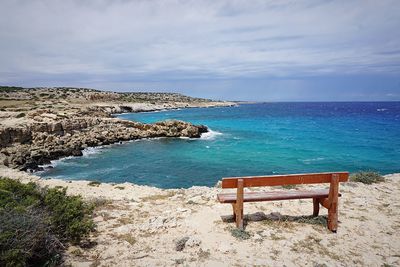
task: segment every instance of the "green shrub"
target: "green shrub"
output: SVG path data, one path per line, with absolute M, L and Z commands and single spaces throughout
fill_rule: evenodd
M 81 196 L 68 196 L 66 193 L 66 188 L 55 188 L 47 190 L 47 193 L 44 198 L 44 202 L 50 211 L 52 216 L 50 217 L 51 223 L 55 226 L 55 230 L 59 236 L 74 243 L 79 243 L 82 237 L 86 237 L 94 228 L 94 222 L 86 215 L 92 213 L 94 207 L 83 202 Z
M 25 210 L 28 207 L 34 206 L 39 204 L 41 196 L 39 189 L 36 184 L 33 183 L 23 184 L 18 181 L 10 179 L 0 178 L 0 210 L 5 209 Z
M 0 178 L 0 266 L 51 266 L 60 265 L 62 252 L 64 247 L 62 243 L 72 242 L 73 243 L 78 243 L 90 233 L 94 228 L 94 224 L 90 216 L 93 210 L 93 206 L 84 202 L 80 196 L 68 196 L 66 193 L 66 188 L 42 189 L 33 183 L 23 184 L 15 180 L 4 178 Z
M 250 238 L 251 236 L 252 235 L 248 232 L 244 230 L 236 228 L 231 228 L 230 231 L 232 236 L 238 239 L 239 240 L 245 240 Z
M 115 186 L 115 189 L 123 190 L 126 188 L 123 186 Z
M 87 184 L 90 186 L 92 186 L 97 187 L 102 183 L 98 181 L 92 181 Z
M 0 86 L 0 92 L 12 92 L 25 89 L 25 88 L 13 86 Z
M 381 182 L 385 181 L 384 177 L 379 174 L 379 173 L 371 171 L 362 171 L 351 175 L 350 177 L 350 181 L 359 182 L 366 184 L 369 184 Z
M 4 211 L 0 212 L 0 266 L 7 266 L 44 265 L 49 265 L 50 261 L 56 263 L 59 259 L 62 246 L 59 240 L 51 231 L 46 222 L 46 214 L 43 213 L 43 210 L 39 210 L 33 209 L 26 212 L 19 212 L 12 210 Z

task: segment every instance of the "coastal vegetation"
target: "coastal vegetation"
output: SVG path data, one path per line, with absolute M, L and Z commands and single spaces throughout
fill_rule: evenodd
M 72 100 L 77 101 L 81 100 L 102 101 L 116 101 L 140 103 L 150 103 L 154 104 L 162 102 L 164 103 L 171 102 L 213 102 L 213 100 L 186 96 L 179 93 L 149 92 L 118 92 L 102 91 L 94 89 L 86 88 L 56 87 L 46 87 L 28 88 L 8 86 L 0 86 L 0 98 L 6 100 L 36 100 L 40 99 L 53 100 Z
M 62 253 L 68 244 L 78 244 L 84 239 L 94 230 L 95 226 L 91 217 L 94 206 L 83 201 L 81 196 L 70 196 L 66 194 L 66 188 L 58 187 L 50 189 L 48 188 L 41 188 L 34 183 L 24 184 L 18 181 L 7 178 L 0 178 L 0 266 L 57 266 L 62 260 Z
M 370 184 L 377 183 L 385 181 L 384 177 L 377 172 L 371 171 L 361 171 L 356 173 L 355 173 L 350 176 L 350 181 L 356 182 L 360 182 L 366 184 Z

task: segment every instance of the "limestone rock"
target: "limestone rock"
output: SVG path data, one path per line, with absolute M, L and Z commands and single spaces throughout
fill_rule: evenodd
M 198 138 L 204 131 L 208 131 L 206 126 L 196 126 L 186 122 L 175 120 L 169 120 L 152 124 L 145 124 L 113 118 L 78 117 L 74 119 L 67 118 L 52 122 L 35 122 L 25 127 L 6 127 L 0 128 L 0 147 L 6 158 L 4 162 L 7 166 L 17 168 L 24 170 L 30 169 L 34 170 L 38 168 L 38 165 L 47 164 L 52 160 L 68 156 L 82 156 L 82 150 L 87 147 L 93 147 L 142 138 L 167 137 L 181 137 Z

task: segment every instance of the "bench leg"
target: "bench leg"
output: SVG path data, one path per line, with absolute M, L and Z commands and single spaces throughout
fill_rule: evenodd
M 328 210 L 328 229 L 336 233 L 338 224 L 338 207 L 337 203 L 332 203 L 331 207 Z
M 234 203 L 232 203 L 233 213 L 233 218 L 235 222 L 236 220 L 236 207 Z
M 317 198 L 313 198 L 313 216 L 315 217 L 319 215 L 319 199 Z
M 243 230 L 244 229 L 243 214 L 243 202 L 244 187 L 244 183 L 243 179 L 239 179 L 238 181 L 237 190 L 237 198 L 235 208 L 237 209 L 235 210 L 236 216 L 236 225 L 238 228 Z
M 328 210 L 328 229 L 336 233 L 338 225 L 338 196 L 339 182 L 339 178 L 337 174 L 333 174 L 332 177 L 330 187 L 329 200 L 330 204 Z
M 243 202 L 242 205 L 236 205 L 236 211 L 235 216 L 237 229 L 238 228 L 243 230 L 244 229 L 243 212 Z

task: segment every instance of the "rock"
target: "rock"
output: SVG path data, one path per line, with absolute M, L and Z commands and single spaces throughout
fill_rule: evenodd
M 207 130 L 207 127 L 201 125 L 197 126 L 182 121 L 172 120 L 150 124 L 144 124 L 136 122 L 132 122 L 114 118 L 106 118 L 80 117 L 73 119 L 60 119 L 53 116 L 54 122 L 34 122 L 24 127 L 4 127 L 0 128 L 0 148 L 5 148 L 1 151 L 6 157 L 3 162 L 8 166 L 25 170 L 30 169 L 35 170 L 40 165 L 47 164 L 52 160 L 68 156 L 82 156 L 82 150 L 87 147 L 105 145 L 114 143 L 142 138 L 165 137 L 200 137 L 201 133 Z M 49 110 L 44 113 L 51 113 Z
M 260 234 L 255 233 L 252 237 L 252 239 L 254 239 L 256 241 L 261 241 L 263 239 L 262 236 L 258 235 Z
M 267 218 L 271 220 L 281 220 L 282 216 L 279 212 L 273 212 L 268 215 L 266 215 L 266 219 Z
M 175 242 L 175 250 L 178 251 L 183 251 L 184 247 L 185 249 L 186 242 L 190 239 L 188 238 L 190 237 L 186 236 L 180 239 Z
M 180 213 L 191 211 L 189 209 L 183 208 L 177 208 L 177 210 L 176 208 L 177 212 L 182 212 Z
M 73 156 L 82 156 L 83 154 L 81 150 L 77 149 L 76 149 L 72 151 L 71 154 Z
M 203 200 L 201 196 L 195 196 L 191 198 L 187 201 L 190 203 L 195 204 L 204 204 L 207 202 Z
M 267 217 L 264 212 L 257 212 L 255 213 L 246 215 L 247 219 L 250 221 L 262 221 L 266 219 Z
M 165 217 L 159 216 L 154 218 L 153 218 L 149 220 L 149 228 L 152 229 L 159 229 L 163 227 L 165 222 L 167 221 L 167 218 Z

